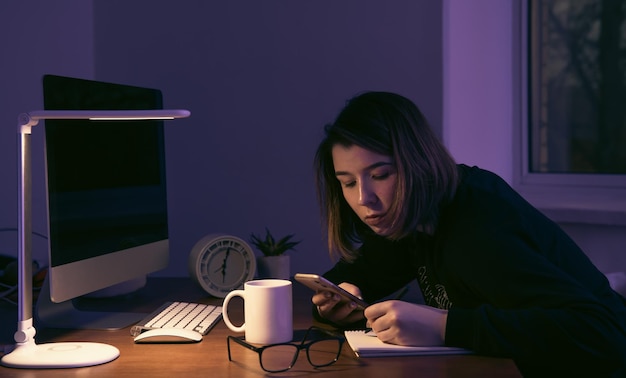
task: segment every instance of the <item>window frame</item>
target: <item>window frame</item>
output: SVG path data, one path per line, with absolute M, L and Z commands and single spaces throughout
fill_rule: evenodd
M 513 185 L 523 196 L 555 221 L 566 223 L 583 223 L 617 225 L 626 225 L 626 175 L 592 174 L 560 173 L 536 173 L 530 171 L 530 123 L 532 114 L 529 107 L 529 92 L 532 88 L 530 70 L 534 63 L 530 61 L 529 52 L 530 42 L 529 35 L 530 22 L 529 5 L 543 0 L 519 0 L 513 14 L 513 39 L 520 42 L 513 44 L 513 124 L 514 130 Z

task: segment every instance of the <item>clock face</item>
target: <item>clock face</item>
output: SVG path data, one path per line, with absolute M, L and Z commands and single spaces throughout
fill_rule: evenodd
M 210 294 L 217 297 L 225 297 L 230 291 L 242 288 L 245 282 L 254 278 L 256 266 L 255 256 L 251 247 L 243 239 L 228 235 L 208 235 L 195 244 L 190 255 L 190 271 L 192 276 L 201 287 Z

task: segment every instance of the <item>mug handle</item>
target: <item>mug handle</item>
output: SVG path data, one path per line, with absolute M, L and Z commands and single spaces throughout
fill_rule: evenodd
M 236 332 L 244 332 L 245 328 L 245 320 L 242 325 L 238 327 L 234 325 L 230 320 L 228 316 L 228 304 L 231 298 L 236 297 L 234 296 L 239 296 L 245 300 L 245 290 L 234 290 L 229 292 L 225 298 L 222 305 L 223 309 L 222 313 L 224 322 L 231 331 Z

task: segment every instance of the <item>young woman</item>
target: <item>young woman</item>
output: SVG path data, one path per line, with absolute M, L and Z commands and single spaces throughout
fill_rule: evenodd
M 606 278 L 560 228 L 527 202 L 498 176 L 485 170 L 456 163 L 435 135 L 419 110 L 411 101 L 397 94 L 382 92 L 366 92 L 350 100 L 334 122 L 325 128 L 326 136 L 319 146 L 315 158 L 318 194 L 327 228 L 329 249 L 339 262 L 324 276 L 373 305 L 361 311 L 327 292 L 318 292 L 311 298 L 320 318 L 343 327 L 370 326 L 382 341 L 402 345 L 442 345 L 469 348 L 478 354 L 513 358 L 522 373 L 527 376 L 566 373 L 577 375 L 588 372 L 593 376 L 626 376 L 626 307 L 624 299 L 611 289 Z M 419 283 L 425 304 L 382 299 L 415 280 Z

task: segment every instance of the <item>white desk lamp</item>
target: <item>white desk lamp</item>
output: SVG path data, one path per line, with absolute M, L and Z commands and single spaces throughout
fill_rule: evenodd
M 150 120 L 184 118 L 191 114 L 188 110 L 161 110 L 65 110 L 33 111 L 29 113 L 20 114 L 18 118 L 18 131 L 20 138 L 18 156 L 18 204 L 19 208 L 18 231 L 19 236 L 18 245 L 18 325 L 14 337 L 16 344 L 13 351 L 3 356 L 1 360 L 2 364 L 9 367 L 24 368 L 65 368 L 91 366 L 109 362 L 119 357 L 119 350 L 115 347 L 107 344 L 87 342 L 66 342 L 35 344 L 36 331 L 33 325 L 32 270 L 32 248 L 31 239 L 32 235 L 31 208 L 32 201 L 31 162 L 30 141 L 32 127 L 38 124 L 39 120 L 50 119 L 80 119 L 117 121 L 122 120 Z

